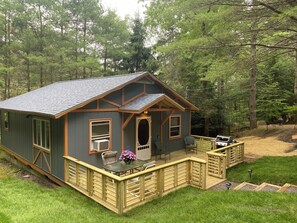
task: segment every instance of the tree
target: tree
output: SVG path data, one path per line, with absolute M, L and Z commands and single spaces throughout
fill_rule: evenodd
M 130 72 L 135 72 L 147 70 L 151 72 L 152 72 L 156 70 L 156 64 L 154 63 L 155 59 L 151 52 L 150 48 L 145 46 L 146 34 L 144 27 L 144 26 L 139 15 L 136 15 L 133 21 L 132 30 L 132 32 L 130 36 L 130 41 L 128 49 L 128 54 L 125 59 L 124 62 L 124 68 Z

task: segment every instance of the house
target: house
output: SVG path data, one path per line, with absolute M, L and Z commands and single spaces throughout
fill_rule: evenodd
M 184 137 L 190 134 L 191 128 L 191 112 L 198 108 L 176 93 L 153 75 L 147 72 L 140 72 L 131 74 L 106 77 L 64 81 L 55 83 L 4 101 L 0 102 L 1 118 L 1 145 L 2 149 L 22 162 L 59 183 L 64 181 L 64 156 L 69 156 L 96 167 L 102 167 L 101 152 L 108 150 L 113 150 L 119 153 L 129 146 L 136 154 L 138 159 L 147 160 L 151 159 L 154 154 L 154 147 L 152 142 L 159 140 L 173 151 L 184 148 Z

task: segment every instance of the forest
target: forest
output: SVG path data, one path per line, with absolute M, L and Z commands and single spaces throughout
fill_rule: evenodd
M 281 117 L 286 122 L 295 122 L 297 107 L 297 1 L 293 0 L 139 0 L 147 5 L 144 18 L 136 14 L 133 18 L 128 17 L 121 19 L 114 11 L 104 8 L 99 0 L 0 0 L 0 98 L 3 100 L 58 81 L 123 74 L 139 71 L 150 71 L 172 88 L 195 104 L 200 110 L 193 115 L 193 134 L 214 135 L 223 131 L 227 132 L 249 128 L 256 128 L 259 121 L 274 123 Z

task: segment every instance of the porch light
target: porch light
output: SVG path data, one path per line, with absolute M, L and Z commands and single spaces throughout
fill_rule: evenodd
M 146 111 L 142 112 L 146 115 L 148 114 L 148 111 Z
M 226 185 L 227 190 L 229 190 L 232 184 L 230 183 L 232 182 L 227 182 Z
M 251 179 L 253 171 L 254 170 L 250 169 L 248 171 L 250 179 Z

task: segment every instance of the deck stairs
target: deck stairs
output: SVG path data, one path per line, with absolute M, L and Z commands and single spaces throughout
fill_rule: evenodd
M 235 190 L 256 191 L 277 192 L 282 192 L 293 193 L 297 193 L 297 185 L 295 185 L 287 183 L 282 186 L 266 183 L 265 182 L 260 185 L 258 185 L 246 182 L 244 182 L 240 184 L 233 188 L 231 189 Z

